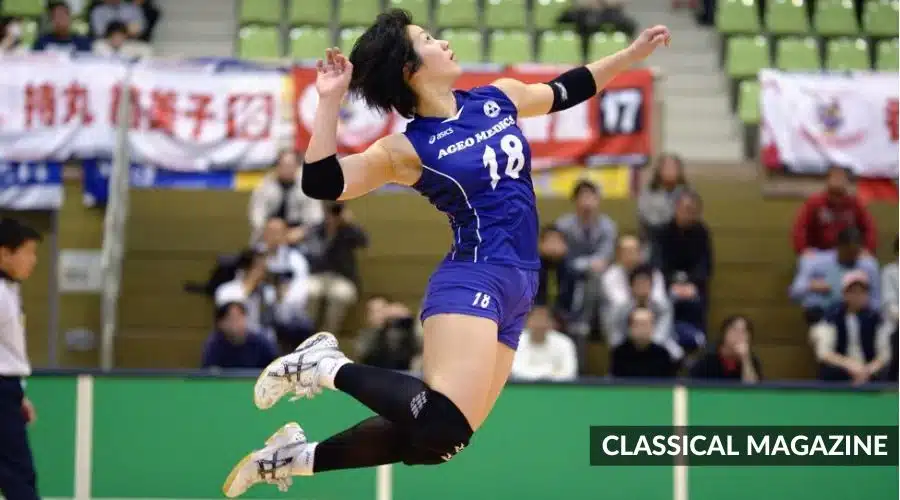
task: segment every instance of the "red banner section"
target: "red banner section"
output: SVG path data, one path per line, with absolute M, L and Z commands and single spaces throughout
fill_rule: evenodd
M 653 91 L 653 79 L 650 70 L 635 70 L 622 74 L 607 85 L 597 98 L 562 112 L 519 120 L 519 124 L 530 143 L 533 156 L 533 166 L 537 169 L 575 162 L 590 162 L 594 164 L 642 164 L 651 154 L 651 135 Z M 407 120 L 395 114 L 383 116 L 368 108 L 360 101 L 349 98 L 342 109 L 338 131 L 338 149 L 340 153 L 350 154 L 362 151 L 378 139 L 386 135 L 404 130 Z M 315 70 L 310 68 L 295 68 L 293 72 L 296 100 L 296 145 L 299 150 L 305 150 L 308 144 L 318 98 L 315 88 Z M 456 88 L 467 89 L 490 84 L 501 77 L 515 78 L 527 83 L 546 82 L 557 76 L 561 70 L 552 67 L 528 65 L 508 68 L 502 71 L 469 71 L 460 76 Z

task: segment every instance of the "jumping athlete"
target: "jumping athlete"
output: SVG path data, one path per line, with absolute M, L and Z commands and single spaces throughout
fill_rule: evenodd
M 345 392 L 378 414 L 322 442 L 309 442 L 298 424 L 288 423 L 235 466 L 222 488 L 227 496 L 236 497 L 258 482 L 273 483 L 285 492 L 293 477 L 402 462 L 409 465 L 435 465 L 449 460 L 466 447 L 489 413 L 508 378 L 519 336 L 537 288 L 538 254 L 538 216 L 532 182 L 530 148 L 517 123 L 518 119 L 565 110 L 591 98 L 614 77 L 670 41 L 670 33 L 664 25 L 646 29 L 627 49 L 564 73 L 547 83 L 527 84 L 507 77 L 466 92 L 451 89 L 461 70 L 447 41 L 435 39 L 400 9 L 381 14 L 356 43 L 348 60 L 337 48 L 326 51 L 325 61 L 318 61 L 316 87 L 319 99 L 303 169 L 302 188 L 307 195 L 322 200 L 350 200 L 391 182 L 413 187 L 449 218 L 453 236 L 453 247 L 429 280 L 421 316 L 424 328 L 423 379 L 399 372 L 353 363 L 340 351 L 334 335 L 320 331 L 291 353 L 276 360 L 260 374 L 253 393 L 256 406 L 266 410 L 288 393 L 297 398 L 316 396 L 323 388 Z M 339 111 L 348 89 L 375 109 L 412 118 L 404 133 L 385 136 L 363 152 L 338 159 L 336 139 Z

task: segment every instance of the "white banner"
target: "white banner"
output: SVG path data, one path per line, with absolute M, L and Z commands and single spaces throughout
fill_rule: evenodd
M 277 71 L 214 72 L 211 65 L 148 63 L 131 65 L 130 91 L 132 98 L 129 141 L 133 160 L 172 169 L 197 171 L 217 167 L 239 168 L 264 166 L 273 162 L 283 135 L 290 134 L 291 124 L 283 119 L 285 77 Z M 0 160 L 18 161 L 98 157 L 110 157 L 115 148 L 117 103 L 122 95 L 121 82 L 129 70 L 129 63 L 108 59 L 86 58 L 71 59 L 64 56 L 39 54 L 3 58 L 0 74 Z
M 896 178 L 898 174 L 898 73 L 878 73 L 860 72 L 833 74 L 786 73 L 772 70 L 765 70 L 760 73 L 761 95 L 761 158 L 769 168 L 784 168 L 797 173 L 823 173 L 829 165 L 837 164 L 852 168 L 855 174 L 863 177 Z

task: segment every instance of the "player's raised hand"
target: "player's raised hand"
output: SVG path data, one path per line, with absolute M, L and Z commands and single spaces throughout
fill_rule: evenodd
M 657 25 L 643 31 L 634 41 L 631 45 L 629 49 L 637 62 L 650 56 L 659 46 L 668 46 L 671 39 L 671 34 L 668 28 L 662 25 Z
M 325 60 L 318 60 L 316 66 L 317 70 L 316 89 L 321 97 L 343 97 L 347 90 L 350 82 L 353 68 L 348 58 L 344 56 L 339 48 L 326 49 Z

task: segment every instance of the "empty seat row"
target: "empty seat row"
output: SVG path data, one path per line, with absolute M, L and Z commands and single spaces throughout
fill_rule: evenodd
M 293 25 L 327 25 L 336 19 L 340 25 L 369 25 L 384 8 L 402 8 L 409 11 L 417 23 L 428 25 L 432 17 L 431 0 L 337 0 L 337 9 L 331 0 L 288 0 L 286 17 L 282 11 L 282 0 L 240 0 L 239 19 L 240 24 L 280 24 L 285 18 Z M 557 18 L 568 5 L 568 0 L 485 0 L 484 16 L 479 7 L 479 0 L 435 0 L 434 19 L 437 25 L 444 27 L 480 27 L 482 19 L 487 28 L 524 28 L 528 24 L 529 12 L 528 6 L 533 4 L 531 15 L 535 28 L 548 29 L 555 27 Z
M 486 44 L 482 33 L 475 30 L 449 29 L 442 32 L 441 36 L 449 42 L 457 60 L 464 63 L 489 62 L 511 64 L 536 61 L 548 63 L 577 64 L 583 62 L 581 40 L 575 33 L 568 31 L 558 32 L 544 31 L 537 41 L 537 54 L 534 54 L 534 40 L 528 33 L 520 31 L 496 31 L 488 39 Z M 239 56 L 252 59 L 280 57 L 283 53 L 280 41 L 281 31 L 271 26 L 251 26 L 242 27 L 239 34 Z M 330 29 L 321 27 L 307 26 L 292 29 L 289 34 L 288 56 L 298 59 L 320 58 L 326 48 L 333 46 L 334 42 Z M 622 33 L 597 33 L 589 40 L 589 59 L 598 59 L 622 49 L 628 45 L 628 38 Z M 340 31 L 337 44 L 348 54 L 355 40 L 360 36 L 364 28 L 347 28 Z
M 725 72 L 730 77 L 735 79 L 755 77 L 760 69 L 772 67 L 790 71 L 801 71 L 825 69 L 838 71 L 845 70 L 865 70 L 874 68 L 878 70 L 893 71 L 898 70 L 898 39 L 882 40 L 875 44 L 874 58 L 870 58 L 870 43 L 863 39 L 833 39 L 826 42 L 824 54 L 824 66 L 821 57 L 821 50 L 817 39 L 810 37 L 778 39 L 775 43 L 774 59 L 768 38 L 761 36 L 748 37 L 737 36 L 729 39 L 726 46 Z
M 811 20 L 807 15 L 806 0 L 766 0 L 765 11 L 760 19 L 757 0 L 720 0 L 716 14 L 716 25 L 718 30 L 724 34 L 749 34 L 765 32 L 777 35 L 806 34 L 813 33 L 826 37 L 861 34 L 876 37 L 898 36 L 898 0 L 867 0 L 863 8 L 861 27 L 857 21 L 857 17 L 852 0 L 816 0 Z

